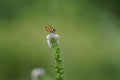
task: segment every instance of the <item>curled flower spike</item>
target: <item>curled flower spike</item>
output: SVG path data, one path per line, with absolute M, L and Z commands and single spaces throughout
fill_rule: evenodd
M 56 76 L 56 80 L 63 80 L 64 75 L 63 74 L 63 67 L 62 63 L 61 50 L 59 47 L 59 40 L 58 40 L 60 36 L 57 34 L 56 35 L 56 30 L 49 25 L 48 27 L 45 27 L 46 31 L 49 32 L 49 33 L 46 38 L 47 38 L 47 42 L 49 47 L 53 49 L 53 54 L 55 62 L 55 68 Z
M 47 38 L 47 42 L 49 47 L 52 48 L 53 44 L 52 46 L 52 41 L 57 41 L 55 42 L 59 43 L 58 39 L 60 36 L 58 34 L 54 33 L 49 33 L 46 38 Z

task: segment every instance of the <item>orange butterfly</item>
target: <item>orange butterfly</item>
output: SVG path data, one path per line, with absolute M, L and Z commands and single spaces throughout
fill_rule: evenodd
M 48 27 L 45 27 L 46 31 L 52 33 L 54 33 L 56 31 L 55 28 L 54 28 L 49 25 Z

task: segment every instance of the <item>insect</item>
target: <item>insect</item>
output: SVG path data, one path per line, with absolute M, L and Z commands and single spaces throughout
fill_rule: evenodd
M 55 28 L 54 28 L 49 25 L 48 27 L 45 27 L 46 31 L 50 33 L 54 33 L 56 31 Z

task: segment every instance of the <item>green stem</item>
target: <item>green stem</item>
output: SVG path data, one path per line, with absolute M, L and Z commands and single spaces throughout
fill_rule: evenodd
M 53 54 L 55 62 L 55 68 L 56 76 L 56 80 L 63 80 L 63 67 L 61 53 L 61 48 L 60 50 L 59 45 L 57 41 L 53 39 L 49 40 L 51 41 L 53 50 Z

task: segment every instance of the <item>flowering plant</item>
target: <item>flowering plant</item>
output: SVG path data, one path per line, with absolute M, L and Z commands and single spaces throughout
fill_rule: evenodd
M 49 32 L 49 33 L 46 38 L 47 38 L 47 42 L 49 47 L 53 49 L 53 54 L 55 62 L 55 68 L 56 76 L 56 80 L 63 80 L 63 66 L 62 61 L 61 50 L 59 46 L 59 40 L 58 40 L 60 36 L 57 34 L 56 35 L 56 30 L 49 25 L 48 27 L 45 27 L 46 31 Z

